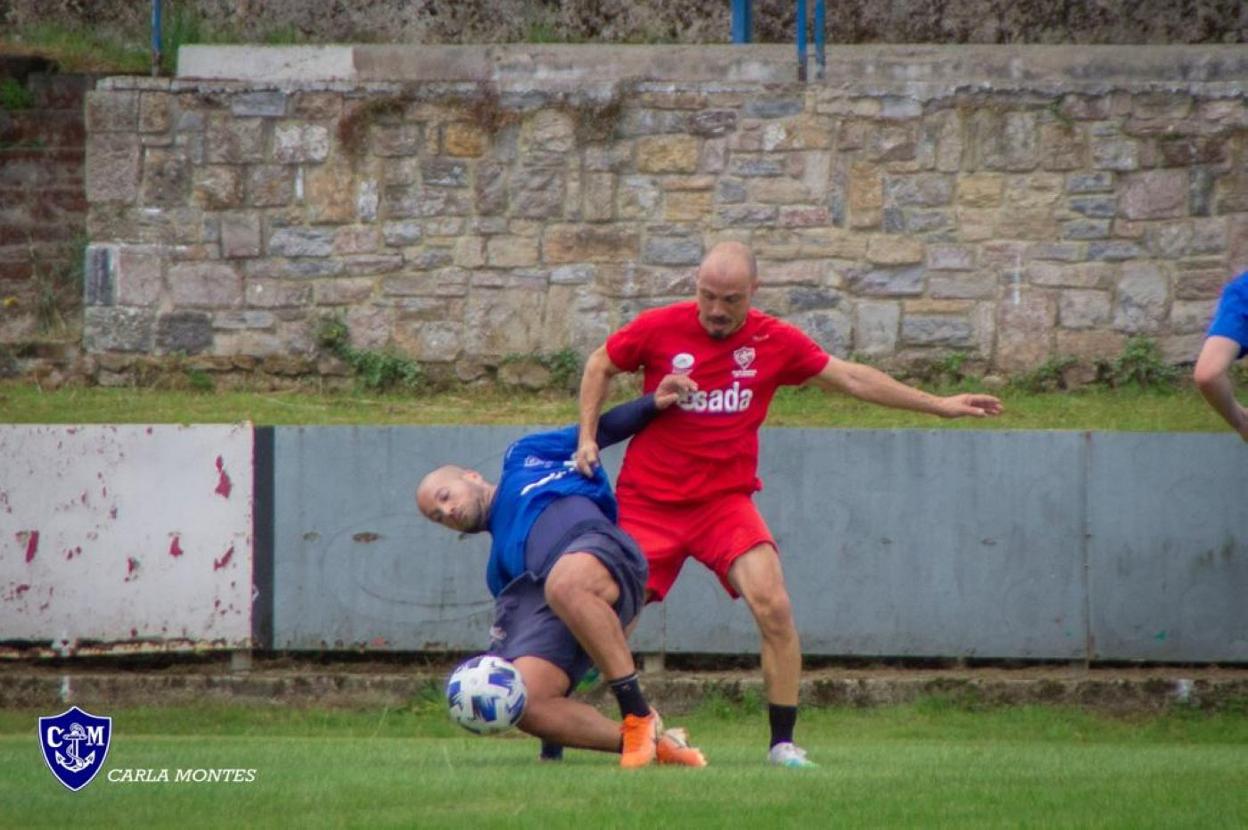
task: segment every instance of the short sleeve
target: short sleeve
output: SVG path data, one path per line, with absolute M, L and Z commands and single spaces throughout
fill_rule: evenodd
M 608 337 L 605 345 L 607 354 L 613 364 L 622 371 L 628 373 L 636 371 L 645 363 L 645 349 L 651 333 L 653 315 L 643 313 Z
M 781 323 L 777 333 L 784 344 L 784 368 L 777 379 L 780 385 L 801 385 L 824 370 L 829 360 L 828 354 L 812 339 L 798 328 L 786 323 Z

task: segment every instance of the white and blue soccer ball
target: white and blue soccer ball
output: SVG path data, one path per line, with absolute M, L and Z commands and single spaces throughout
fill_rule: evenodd
M 445 687 L 450 717 L 466 730 L 480 735 L 501 733 L 515 726 L 522 717 L 526 703 L 526 691 L 522 676 L 513 664 L 503 658 L 491 655 L 480 655 L 464 661 L 451 674 Z

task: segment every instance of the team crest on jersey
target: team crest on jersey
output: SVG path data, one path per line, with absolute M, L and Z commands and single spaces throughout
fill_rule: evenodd
M 739 369 L 733 370 L 732 375 L 736 378 L 747 378 L 756 376 L 757 371 L 750 367 L 756 357 L 756 351 L 753 347 L 747 346 L 743 346 L 734 351 L 733 357 Z
M 693 355 L 688 353 L 683 352 L 676 355 L 672 358 L 672 372 L 680 374 L 686 374 L 691 371 L 695 361 Z
M 39 738 L 45 761 L 54 776 L 70 790 L 76 791 L 86 786 L 101 769 L 107 755 L 111 734 L 111 718 L 94 716 L 74 706 L 57 716 L 39 718 Z

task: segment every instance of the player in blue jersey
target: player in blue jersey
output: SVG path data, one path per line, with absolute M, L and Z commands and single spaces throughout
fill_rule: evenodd
M 1194 380 L 1203 397 L 1241 437 L 1244 441 L 1248 441 L 1248 410 L 1237 401 L 1229 372 L 1231 364 L 1248 353 L 1248 272 L 1244 272 L 1226 285 L 1195 367 Z
M 426 518 L 463 533 L 489 532 L 493 536 L 486 583 L 496 599 L 490 651 L 513 662 L 524 679 L 529 698 L 519 728 L 543 740 L 543 757 L 557 757 L 559 747 L 568 746 L 620 753 L 622 768 L 637 768 L 654 762 L 704 767 L 702 752 L 688 745 L 682 730 L 663 730 L 659 718 L 642 693 L 625 633 L 644 603 L 647 564 L 635 542 L 616 525 L 617 507 L 607 476 L 600 468 L 589 478 L 578 473 L 572 461 L 579 437 L 576 425 L 521 437 L 506 450 L 499 483 L 492 484 L 477 472 L 448 464 L 429 473 L 416 489 L 417 507 Z M 672 375 L 653 392 L 605 413 L 599 425 L 599 445 L 606 446 L 630 437 L 681 396 L 697 388 L 688 377 Z M 623 723 L 613 722 L 588 704 L 570 699 L 568 693 L 592 665 L 597 665 L 617 698 Z

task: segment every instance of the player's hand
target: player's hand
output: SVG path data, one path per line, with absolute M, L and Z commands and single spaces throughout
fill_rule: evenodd
M 697 391 L 698 385 L 690 376 L 683 374 L 668 374 L 659 382 L 654 394 L 656 406 L 660 410 L 665 409 L 673 404 L 685 400 L 690 393 Z
M 971 393 L 966 393 L 942 398 L 940 417 L 950 418 L 967 417 L 983 417 L 999 415 L 1003 410 L 1003 406 L 999 399 L 991 395 Z
M 573 457 L 576 468 L 581 474 L 587 477 L 592 477 L 600 464 L 599 453 L 599 448 L 596 442 L 591 440 L 582 442 L 578 447 Z

